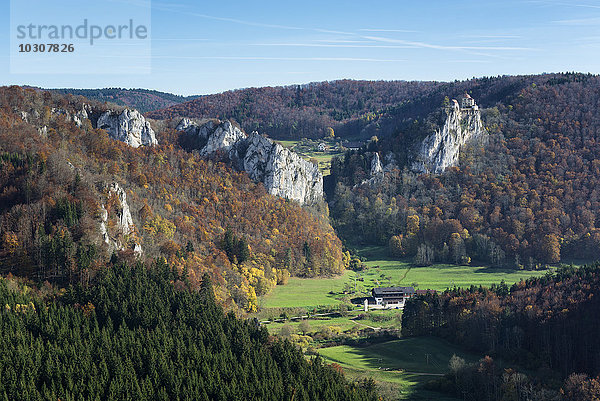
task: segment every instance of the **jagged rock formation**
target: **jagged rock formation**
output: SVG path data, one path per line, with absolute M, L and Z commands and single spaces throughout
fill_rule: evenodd
M 446 111 L 448 116 L 442 129 L 429 136 L 422 142 L 415 160 L 412 166 L 414 170 L 421 172 L 439 174 L 445 171 L 449 167 L 458 165 L 460 151 L 461 147 L 467 143 L 479 141 L 485 141 L 487 137 L 487 133 L 482 124 L 480 110 L 471 97 L 467 93 L 462 101 L 462 105 L 459 105 L 458 101 L 454 100 Z
M 269 193 L 285 198 L 295 200 L 302 204 L 313 204 L 323 200 L 323 178 L 318 166 L 301 158 L 299 155 L 284 148 L 280 145 L 254 132 L 246 140 L 247 149 L 243 158 L 243 168 L 253 180 L 262 182 Z
M 227 121 L 219 123 L 209 121 L 202 125 L 197 124 L 191 120 L 184 118 L 177 126 L 178 130 L 197 136 L 201 143 L 200 155 L 207 156 L 218 151 L 227 155 L 231 161 L 234 167 L 247 172 L 252 179 L 258 182 L 262 182 L 269 193 L 304 204 L 313 204 L 323 200 L 323 178 L 318 166 L 303 159 L 298 155 L 288 150 L 255 132 L 248 136 L 240 129 Z
M 105 129 L 112 138 L 119 140 L 133 147 L 158 145 L 155 134 L 150 125 L 140 113 L 136 110 L 125 109 L 121 113 L 109 110 L 101 114 L 97 122 L 97 128 Z
M 383 167 L 381 163 L 380 158 L 378 153 L 375 153 L 373 158 L 371 162 L 371 169 L 370 173 L 371 177 L 373 177 L 381 173 L 383 173 Z
M 195 122 L 190 119 L 186 117 L 182 119 L 176 127 L 176 130 L 186 132 L 184 133 L 190 134 L 199 135 L 199 129 L 200 127 Z
M 82 109 L 72 114 L 68 111 L 64 109 L 60 108 L 52 108 L 51 112 L 53 116 L 57 116 L 62 115 L 68 121 L 73 121 L 77 126 L 81 128 L 85 119 L 89 119 L 91 112 L 91 107 L 87 104 L 82 104 Z
M 107 111 L 94 109 L 88 104 L 83 103 L 79 111 L 71 112 L 62 108 L 51 108 L 51 114 L 53 118 L 60 117 L 64 118 L 67 122 L 74 122 L 79 128 L 83 127 L 85 120 L 89 120 L 92 125 L 96 128 L 105 129 L 112 138 L 124 142 L 133 147 L 158 145 L 158 142 L 154 132 L 149 122 L 136 110 L 125 109 L 121 112 L 110 110 Z M 16 110 L 23 121 L 28 122 L 35 120 L 39 122 L 40 116 L 37 111 L 29 112 L 22 110 Z M 42 137 L 47 135 L 48 125 L 39 125 L 38 132 Z
M 135 232 L 135 228 L 124 189 L 120 187 L 118 183 L 114 182 L 105 186 L 107 198 L 114 197 L 117 221 L 113 235 L 109 234 L 107 226 L 109 214 L 104 203 L 101 203 L 100 210 L 100 232 L 103 241 L 108 247 L 110 252 L 117 250 L 123 250 L 128 246 L 121 241 Z M 136 254 L 141 255 L 142 251 L 141 245 L 136 242 L 134 248 Z
M 361 185 L 365 185 L 376 186 L 380 184 L 383 180 L 385 174 L 393 170 L 398 168 L 392 153 L 388 153 L 385 157 L 385 167 L 383 164 L 379 155 L 379 153 L 375 152 L 371 160 L 371 164 L 370 177 L 364 180 L 359 184 L 355 184 L 355 188 Z
M 229 120 L 217 125 L 216 125 L 211 121 L 200 128 L 200 135 L 206 135 L 207 142 L 200 152 L 201 156 L 207 156 L 217 151 L 223 151 L 229 153 L 232 158 L 236 157 L 237 148 L 246 138 L 246 134 L 237 127 L 233 126 Z

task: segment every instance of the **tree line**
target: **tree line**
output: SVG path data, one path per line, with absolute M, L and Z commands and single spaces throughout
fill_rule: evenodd
M 600 334 L 600 320 L 598 314 L 600 307 L 600 263 L 577 268 L 566 266 L 561 268 L 554 274 L 519 282 L 510 287 L 503 283 L 487 288 L 473 286 L 467 289 L 454 288 L 441 293 L 431 293 L 415 297 L 408 301 L 403 313 L 402 335 L 413 336 L 432 335 L 441 337 L 474 351 L 503 359 L 518 367 L 511 374 L 522 374 L 523 370 L 530 372 L 530 377 L 504 376 L 508 370 L 499 368 L 491 358 L 470 367 L 460 362 L 452 368 L 456 377 L 450 377 L 454 390 L 460 387 L 472 394 L 478 394 L 482 386 L 492 386 L 484 391 L 489 400 L 502 400 L 502 383 L 512 383 L 509 387 L 530 385 L 545 387 L 549 390 L 568 389 L 573 392 L 577 386 L 597 386 L 596 378 L 600 373 L 600 348 L 597 339 Z M 585 401 L 593 398 L 566 398 Z M 483 381 L 481 372 L 489 376 Z M 527 399 L 523 391 L 523 397 L 510 399 Z

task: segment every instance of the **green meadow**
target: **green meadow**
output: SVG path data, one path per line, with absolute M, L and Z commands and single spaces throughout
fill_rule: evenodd
M 321 305 L 338 305 L 344 298 L 353 297 L 354 288 L 357 296 L 368 293 L 373 287 L 384 286 L 414 286 L 418 289 L 430 289 L 441 291 L 453 287 L 486 286 L 503 281 L 509 285 L 532 276 L 543 276 L 548 270 L 531 271 L 494 268 L 479 266 L 460 266 L 445 264 L 438 264 L 427 267 L 414 267 L 410 260 L 391 260 L 385 257 L 384 249 L 380 247 L 363 248 L 362 254 L 368 258 L 365 264 L 368 268 L 361 272 L 345 271 L 342 275 L 332 278 L 291 278 L 285 286 L 278 286 L 269 294 L 261 298 L 259 303 L 262 308 L 287 307 L 315 307 Z
M 440 394 L 427 392 L 421 388 L 422 384 L 447 372 L 449 359 L 455 354 L 469 362 L 479 360 L 478 356 L 465 352 L 441 339 L 429 337 L 421 337 L 395 340 L 363 347 L 354 347 L 344 345 L 319 349 L 319 353 L 328 363 L 336 363 L 341 366 L 347 376 L 351 378 L 371 377 L 379 383 L 385 383 L 384 388 L 387 396 L 394 399 L 427 400 L 453 400 Z
M 272 308 L 303 308 L 309 312 L 314 308 L 347 304 L 352 298 L 367 295 L 372 288 L 380 286 L 413 286 L 419 289 L 430 289 L 441 291 L 451 287 L 488 286 L 502 282 L 511 285 L 523 279 L 546 274 L 550 270 L 522 271 L 476 266 L 462 266 L 439 264 L 427 267 L 415 267 L 410 260 L 392 260 L 388 258 L 384 247 L 363 247 L 358 252 L 365 261 L 366 268 L 361 272 L 347 271 L 333 278 L 291 278 L 285 286 L 278 286 L 268 295 L 261 297 L 259 304 L 265 312 Z M 367 346 L 354 346 L 344 345 L 318 348 L 318 352 L 328 362 L 340 365 L 348 377 L 356 379 L 371 377 L 376 381 L 380 392 L 386 400 L 454 400 L 443 395 L 429 392 L 422 387 L 424 383 L 448 371 L 448 360 L 456 354 L 468 361 L 475 361 L 482 357 L 466 353 L 459 348 L 438 338 L 403 338 Z M 355 319 L 364 312 L 355 310 L 344 313 L 345 316 L 311 316 L 307 321 L 309 335 L 325 330 L 350 333 L 363 328 L 382 329 L 389 328 L 400 329 L 402 312 L 398 310 L 386 310 L 370 311 L 362 320 Z M 287 321 L 286 322 L 265 324 L 271 334 L 279 334 L 284 325 L 289 326 L 292 333 L 300 334 L 300 321 Z M 281 309 L 271 309 L 278 314 Z
M 328 139 L 316 140 L 305 140 L 300 141 L 286 140 L 277 140 L 282 146 L 291 150 L 297 153 L 305 159 L 310 161 L 312 159 L 316 160 L 320 169 L 324 176 L 329 175 L 330 173 L 331 159 L 335 156 L 343 155 L 343 152 L 330 150 L 322 151 L 317 150 L 318 144 L 324 142 L 332 148 L 335 144 L 335 140 Z

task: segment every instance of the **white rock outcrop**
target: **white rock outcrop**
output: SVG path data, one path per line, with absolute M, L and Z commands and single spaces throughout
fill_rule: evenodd
M 107 226 L 109 214 L 103 202 L 100 206 L 100 233 L 104 242 L 108 245 L 109 251 L 122 250 L 126 248 L 127 244 L 123 244 L 121 239 L 134 233 L 135 229 L 129 205 L 128 204 L 125 190 L 120 187 L 118 183 L 114 182 L 105 187 L 108 197 L 116 196 L 116 213 L 117 221 L 113 235 L 109 234 Z M 134 247 L 134 252 L 140 256 L 142 252 L 141 245 L 136 243 Z
M 97 128 L 105 129 L 112 138 L 119 140 L 135 148 L 142 146 L 152 146 L 158 144 L 155 134 L 149 123 L 145 119 L 137 110 L 125 109 L 121 113 L 109 110 L 101 114 L 97 122 Z
M 176 127 L 176 130 L 185 132 L 186 134 L 195 135 L 202 135 L 200 132 L 200 128 L 201 128 L 197 123 L 192 120 L 188 118 L 183 118 Z M 206 139 L 206 134 L 204 136 Z
M 282 146 L 254 132 L 248 138 L 246 142 L 247 149 L 243 158 L 243 168 L 253 180 L 262 182 L 269 193 L 288 199 L 294 200 L 302 204 L 313 204 L 323 200 L 323 177 L 317 165 L 303 159 L 297 154 L 286 149 Z
M 383 173 L 383 167 L 378 153 L 375 153 L 371 162 L 371 167 L 370 176 L 373 177 L 378 175 L 379 174 Z
M 460 150 L 463 145 L 477 141 L 485 141 L 487 138 L 487 132 L 483 126 L 481 119 L 481 114 L 478 107 L 470 96 L 466 95 L 462 103 L 463 107 L 454 99 L 447 111 L 447 117 L 445 123 L 442 129 L 437 131 L 424 139 L 419 148 L 418 153 L 412 166 L 414 170 L 425 173 L 432 173 L 439 174 L 445 171 L 449 167 L 458 165 L 459 160 Z
M 68 110 L 61 108 L 52 108 L 51 113 L 53 117 L 60 116 L 64 116 L 65 120 L 74 122 L 80 129 L 83 125 L 83 121 L 89 118 L 92 111 L 91 106 L 85 103 L 81 105 L 81 110 L 77 111 L 72 114 Z
M 80 129 L 83 125 L 85 120 L 89 119 L 92 112 L 90 105 L 84 103 L 82 106 L 81 110 L 78 111 L 72 116 L 72 120 Z
M 191 135 L 199 136 L 203 141 L 204 145 L 200 148 L 200 155 L 207 156 L 219 151 L 228 156 L 234 167 L 247 172 L 251 179 L 257 182 L 262 182 L 269 193 L 304 204 L 313 204 L 323 200 L 323 179 L 322 174 L 317 166 L 269 139 L 262 136 L 255 132 L 248 137 L 244 132 L 229 121 L 218 123 L 209 121 L 202 125 L 198 124 L 184 117 L 176 128 Z
M 207 156 L 217 151 L 223 151 L 229 153 L 231 157 L 235 157 L 237 152 L 237 146 L 247 138 L 246 134 L 237 127 L 233 126 L 230 121 L 226 121 L 216 126 L 212 122 L 208 122 L 205 126 L 201 127 L 198 135 L 202 136 L 206 135 L 207 143 L 200 151 L 201 156 Z

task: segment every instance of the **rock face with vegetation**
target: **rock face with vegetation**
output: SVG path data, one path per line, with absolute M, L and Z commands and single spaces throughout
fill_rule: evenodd
M 262 182 L 270 194 L 297 201 L 302 204 L 313 204 L 323 200 L 323 177 L 317 165 L 303 159 L 299 155 L 284 148 L 280 145 L 254 132 L 245 141 L 246 150 L 243 159 L 243 166 L 253 180 Z
M 446 109 L 447 117 L 445 123 L 442 129 L 437 131 L 424 139 L 420 146 L 418 154 L 412 168 L 418 172 L 440 174 L 450 167 L 458 165 L 459 158 L 461 147 L 470 142 L 481 141 L 485 139 L 486 133 L 481 120 L 481 114 L 478 107 L 470 96 L 466 95 L 460 106 L 457 100 L 452 100 L 451 105 Z
M 118 183 L 114 182 L 105 186 L 106 202 L 100 205 L 100 232 L 103 241 L 108 247 L 110 251 L 126 249 L 128 244 L 125 239 L 131 236 L 135 231 L 135 227 L 127 200 L 126 193 L 124 189 L 120 187 Z M 107 226 L 109 217 L 109 209 L 116 214 L 116 223 L 113 232 L 109 233 Z M 136 241 L 132 241 L 134 252 L 139 256 L 142 252 L 142 248 Z
M 371 167 L 370 176 L 372 177 L 376 176 L 381 173 L 383 173 L 383 167 L 378 153 L 375 153 L 371 162 Z
M 269 139 L 255 132 L 248 136 L 239 128 L 228 121 L 216 123 L 212 120 L 200 125 L 195 123 L 191 120 L 185 118 L 177 125 L 177 129 L 197 138 L 201 155 L 206 156 L 219 152 L 225 153 L 237 168 L 246 172 L 255 182 L 262 182 L 269 193 L 284 198 L 297 201 L 301 204 L 314 204 L 323 200 L 323 178 L 318 166 L 303 159 L 297 154 L 286 149 Z
M 210 274 L 219 302 L 235 311 L 256 311 L 259 298 L 292 276 L 316 277 L 342 273 L 345 266 L 342 244 L 323 214 L 311 213 L 299 204 L 269 194 L 262 184 L 257 184 L 246 174 L 232 169 L 243 163 L 247 148 L 236 142 L 235 150 L 243 151 L 235 162 L 217 151 L 212 158 L 201 157 L 199 150 L 218 127 L 225 135 L 235 131 L 233 125 L 212 120 L 212 125 L 199 124 L 207 131 L 204 139 L 169 129 L 161 130 L 166 124 L 157 123 L 163 146 L 135 148 L 110 136 L 108 131 L 96 126 L 98 118 L 109 110 L 107 105 L 79 98 L 14 87 L 0 88 L 0 211 L 0 270 L 40 281 L 87 284 L 103 269 L 123 263 L 134 264 L 159 258 L 167 261 L 175 271 L 185 272 L 191 284 L 197 287 L 206 271 Z M 84 102 L 90 106 L 81 128 L 71 117 L 83 109 Z M 193 147 L 182 141 L 192 139 Z
M 101 114 L 97 122 L 97 128 L 105 129 L 112 138 L 119 140 L 135 148 L 142 146 L 150 146 L 158 144 L 155 134 L 149 123 L 137 110 L 126 109 L 119 113 L 115 111 L 109 110 Z
M 237 149 L 240 143 L 246 139 L 246 134 L 228 121 L 223 122 L 219 124 L 210 121 L 201 127 L 200 126 L 198 135 L 206 139 L 206 144 L 200 151 L 201 156 L 207 156 L 218 151 L 227 152 L 229 153 L 231 158 L 235 157 L 237 153 Z

